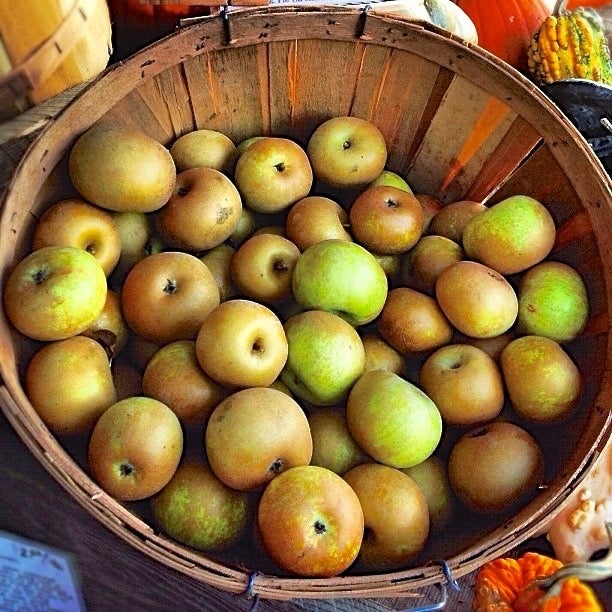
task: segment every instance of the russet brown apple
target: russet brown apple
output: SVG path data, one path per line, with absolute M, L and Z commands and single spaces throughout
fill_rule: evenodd
M 352 234 L 358 242 L 371 251 L 381 254 L 396 254 L 403 253 L 412 248 L 422 235 L 424 219 L 422 206 L 413 194 L 396 187 L 385 185 L 379 185 L 368 188 L 358 195 L 351 205 L 349 212 L 349 221 Z
M 435 289 L 437 303 L 447 318 L 459 331 L 468 336 L 476 338 L 484 338 L 493 337 L 507 332 L 516 322 L 518 311 L 518 299 L 514 289 L 505 277 L 495 270 L 479 262 L 464 260 L 447 267 L 438 276 Z
M 421 387 L 435 403 L 447 424 L 460 427 L 471 426 L 491 421 L 501 413 L 505 399 L 504 385 L 500 369 L 492 358 L 483 350 L 468 344 L 453 343 L 439 348 L 426 358 L 419 372 L 419 383 Z
M 460 200 L 441 206 L 431 219 L 427 233 L 434 235 L 440 235 L 461 245 L 463 236 L 463 230 L 467 222 L 475 215 L 486 210 L 487 206 L 481 202 L 470 200 Z
M 94 426 L 88 443 L 88 466 L 93 478 L 108 494 L 121 501 L 133 501 L 145 499 L 158 493 L 170 480 L 179 464 L 183 450 L 183 431 L 179 420 L 170 408 L 157 400 L 141 396 L 123 398 L 105 410 Z
M 527 499 L 535 494 L 543 476 L 544 458 L 542 450 L 538 442 L 526 429 L 510 422 L 494 422 L 470 430 L 462 435 L 452 446 L 448 460 L 448 477 L 453 490 L 462 504 L 474 512 L 486 514 L 506 512 L 516 508 Z
M 236 249 L 229 244 L 225 242 L 207 251 L 200 256 L 201 261 L 203 261 L 212 273 L 219 289 L 221 303 L 236 296 L 238 292 L 231 279 L 231 261 Z
M 126 321 L 133 331 L 147 340 L 161 344 L 181 339 L 195 339 L 203 320 L 220 302 L 219 290 L 216 281 L 207 266 L 199 259 L 193 255 L 178 251 L 165 251 L 147 257 L 135 264 L 125 279 L 121 291 L 122 310 Z
M 406 565 L 423 550 L 428 540 L 430 528 L 429 512 L 425 495 L 413 479 L 399 469 L 373 462 L 367 462 L 354 467 L 347 472 L 343 477 L 358 496 L 364 515 L 364 536 L 356 564 L 361 571 L 387 571 L 400 568 Z
M 312 454 L 312 439 L 306 415 L 298 403 L 284 392 L 268 387 L 252 387 L 234 392 L 220 402 L 210 415 L 205 428 L 204 444 L 209 464 L 216 476 L 229 487 L 244 491 L 255 490 L 293 466 L 309 464 Z
M 107 351 L 113 358 L 124 349 L 127 343 L 130 335 L 130 330 L 123 316 L 120 297 L 116 290 L 108 289 L 105 304 L 100 314 L 96 319 L 82 334 L 98 341 Z
M 142 390 L 144 395 L 161 401 L 174 411 L 182 423 L 204 423 L 217 404 L 229 394 L 228 390 L 207 376 L 199 365 L 193 340 L 177 340 L 161 347 L 150 359 L 145 369 L 142 379 Z
M 69 175 L 75 188 L 85 200 L 106 209 L 118 211 L 151 212 L 160 208 L 167 202 L 173 191 L 176 179 L 176 168 L 169 150 L 159 142 L 141 130 L 107 125 L 100 123 L 92 126 L 79 136 L 69 153 Z
M 301 253 L 297 246 L 285 237 L 269 233 L 261 233 L 251 237 L 242 244 L 233 255 L 230 265 L 230 273 L 233 282 L 238 291 L 247 297 L 267 304 L 271 304 L 289 298 L 292 293 L 292 281 L 293 271 Z
M 339 203 L 329 197 L 318 195 L 312 195 L 304 198 L 294 204 L 289 210 L 286 218 L 285 227 L 287 236 L 302 252 L 313 244 L 322 240 L 334 238 L 352 241 L 349 226 L 347 212 Z
M 175 187 L 169 200 L 155 215 L 156 226 L 164 242 L 171 247 L 191 252 L 197 252 L 210 249 L 220 244 L 230 237 L 237 227 L 241 217 L 242 200 L 236 186 L 226 175 L 215 169 L 203 167 L 196 167 L 181 172 L 177 175 Z
M 330 577 L 340 574 L 352 565 L 360 549 L 364 530 L 364 516 L 359 499 L 351 487 L 343 478 L 331 471 L 318 466 L 307 465 L 291 468 L 271 481 L 266 487 L 258 505 L 257 522 L 264 548 L 272 559 L 285 570 L 301 576 Z
M 286 362 L 288 353 L 288 343 L 282 323 L 275 313 L 264 305 L 252 300 L 235 298 L 222 303 L 208 314 L 202 322 L 196 340 L 196 354 L 201 367 L 212 379 L 229 388 L 252 387 L 267 387 L 277 379 Z
M 428 232 L 430 227 L 430 223 L 433 217 L 442 209 L 443 205 L 439 199 L 431 195 L 417 192 L 414 194 L 416 198 L 422 205 L 424 218 L 423 229 L 424 234 Z
M 453 330 L 451 325 L 434 299 L 430 296 L 408 287 L 398 287 L 389 291 L 385 304 L 377 321 L 377 329 L 383 339 L 396 350 L 403 355 L 430 350 L 451 342 Z
M 212 168 L 231 176 L 238 156 L 237 145 L 225 134 L 216 130 L 202 128 L 191 131 L 181 135 L 173 142 L 169 149 L 175 163 L 178 172 L 197 167 L 205 167 Z
M 95 421 L 106 409 L 118 400 L 107 354 L 102 346 L 93 339 L 78 335 L 67 339 L 48 343 L 39 348 L 28 363 L 24 379 L 26 394 L 44 423 L 56 434 L 81 434 L 89 431 Z
M 362 336 L 362 341 L 365 353 L 365 364 L 364 371 L 379 369 L 388 370 L 400 375 L 405 374 L 406 364 L 406 360 L 404 356 L 395 349 L 379 335 L 372 333 L 367 333 Z
M 31 247 L 35 250 L 45 246 L 72 246 L 84 249 L 97 258 L 108 277 L 119 261 L 121 249 L 121 239 L 113 218 L 109 212 L 86 202 L 76 199 L 65 199 L 53 204 L 43 212 L 34 229 Z

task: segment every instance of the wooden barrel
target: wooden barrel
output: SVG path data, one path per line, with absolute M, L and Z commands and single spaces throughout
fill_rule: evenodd
M 97 76 L 108 64 L 112 49 L 110 14 L 105 0 L 36 0 L 29 2 L 14 2 L 0 0 L 0 119 L 6 119 L 71 87 Z
M 289 575 L 259 554 L 248 549 L 207 555 L 171 540 L 156 529 L 144 505 L 117 502 L 89 476 L 83 442 L 54 436 L 43 423 L 25 394 L 22 375 L 36 344 L 19 335 L 0 311 L 0 403 L 8 420 L 42 464 L 91 515 L 144 554 L 195 579 L 232 593 L 249 593 L 272 599 L 400 596 L 430 584 L 447 582 L 447 569 L 457 578 L 510 550 L 540 531 L 560 509 L 612 435 L 612 374 L 612 185 L 603 167 L 578 131 L 533 83 L 486 52 L 432 26 L 354 8 L 271 7 L 242 9 L 204 19 L 167 37 L 107 71 L 84 90 L 40 135 L 20 164 L 9 187 L 0 218 L 0 284 L 29 249 L 36 220 L 51 203 L 75 193 L 67 174 L 67 154 L 77 137 L 96 122 L 138 128 L 167 146 L 180 135 L 200 127 L 223 131 L 237 143 L 253 135 L 290 135 L 304 144 L 317 125 L 332 116 L 353 115 L 376 123 L 389 145 L 388 168 L 402 175 L 416 192 L 430 195 L 445 203 L 467 198 L 492 204 L 512 194 L 526 194 L 538 199 L 549 209 L 558 230 L 552 258 L 573 265 L 585 279 L 590 303 L 590 320 L 584 333 L 566 348 L 585 377 L 580 404 L 570 423 L 537 430 L 546 458 L 546 473 L 536 495 L 517 512 L 456 523 L 452 532 L 432 542 L 414 564 L 390 573 L 347 572 L 340 577 L 312 579 Z

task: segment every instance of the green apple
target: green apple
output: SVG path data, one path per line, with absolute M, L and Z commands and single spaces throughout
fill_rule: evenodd
M 176 168 L 169 150 L 155 139 L 140 130 L 96 124 L 81 135 L 70 150 L 69 157 L 69 175 L 75 188 L 86 200 L 103 208 L 115 211 L 151 212 L 160 208 L 167 202 L 173 191 L 176 179 Z
M 282 211 L 309 194 L 313 180 L 312 169 L 305 150 L 295 141 L 279 137 L 265 137 L 253 141 L 240 155 L 236 164 L 234 181 L 247 206 L 256 212 L 271 213 Z
M 463 231 L 465 226 L 470 219 L 477 214 L 487 210 L 487 206 L 481 202 L 470 200 L 455 201 L 440 207 L 431 218 L 428 229 L 429 234 L 442 236 L 461 245 L 463 237 Z
M 518 290 L 519 309 L 518 316 L 518 326 L 523 333 L 545 336 L 561 343 L 569 342 L 581 334 L 587 324 L 589 313 L 589 300 L 585 284 L 579 272 L 570 265 L 558 261 L 547 260 L 536 265 L 525 272 L 521 277 Z
M 197 129 L 179 136 L 170 147 L 170 151 L 179 172 L 196 167 L 206 167 L 215 169 L 231 176 L 238 154 L 237 147 L 228 136 L 218 131 L 209 129 Z
M 371 370 L 363 374 L 353 386 L 348 396 L 346 408 L 347 422 L 350 431 L 361 448 L 376 461 L 393 467 L 402 468 L 410 467 L 427 459 L 435 450 L 441 440 L 442 430 L 442 420 L 439 410 L 431 399 L 419 388 L 393 372 L 382 370 Z
M 523 195 L 516 195 L 507 198 L 489 207 L 484 211 L 471 217 L 463 228 L 462 245 L 469 258 L 479 261 L 505 275 L 524 271 L 547 257 L 552 249 L 556 235 L 554 219 L 546 207 L 534 198 Z
M 32 252 L 19 261 L 10 273 L 4 288 L 3 301 L 7 317 L 21 333 L 30 338 L 43 341 L 61 340 L 85 331 L 98 317 L 105 306 L 107 293 L 107 281 L 105 273 L 99 261 L 84 249 L 72 246 L 47 246 Z
M 190 458 L 181 462 L 168 484 L 155 496 L 150 500 L 155 522 L 163 531 L 175 540 L 195 549 L 207 551 L 216 551 L 225 549 L 235 544 L 245 534 L 248 524 L 249 506 L 247 494 L 230 488 L 219 480 L 205 463 Z
M 406 181 L 397 173 L 387 169 L 385 169 L 367 186 L 369 187 L 381 185 L 390 186 L 412 193 L 414 192 Z
M 582 386 L 582 379 L 580 371 L 569 355 L 558 342 L 542 336 L 528 335 L 513 339 L 501 352 L 501 367 L 508 394 L 515 413 L 532 422 L 545 423 L 558 421 L 569 415 L 577 407 Z
M 387 159 L 387 149 L 385 139 L 378 127 L 371 122 L 361 118 L 352 116 L 336 116 L 325 121 L 318 126 L 308 140 L 307 151 L 316 178 L 331 186 L 347 188 L 364 186 L 376 179 L 384 170 Z
M 319 310 L 310 310 L 294 315 L 285 322 L 285 330 L 288 346 L 288 355 L 286 364 L 281 373 L 281 379 L 294 395 L 315 405 L 332 405 L 341 401 L 352 385 L 363 372 L 365 365 L 365 353 L 361 338 L 353 326 L 335 314 Z
M 341 239 L 329 239 L 314 244 L 304 251 L 295 266 L 292 281 L 293 293 L 296 301 L 306 308 L 325 310 L 337 314 L 353 325 L 357 326 L 372 322 L 380 313 L 387 297 L 388 285 L 386 273 L 374 256 L 361 245 Z

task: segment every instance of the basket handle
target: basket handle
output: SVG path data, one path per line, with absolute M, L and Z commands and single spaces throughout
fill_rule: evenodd
M 65 16 L 58 28 L 21 63 L 11 71 L 0 77 L 0 106 L 7 106 L 17 102 L 43 82 L 59 67 L 66 54 L 70 52 L 78 41 L 83 25 L 89 18 L 86 8 L 87 0 L 75 0 L 73 5 Z M 112 51 L 109 42 L 109 58 Z

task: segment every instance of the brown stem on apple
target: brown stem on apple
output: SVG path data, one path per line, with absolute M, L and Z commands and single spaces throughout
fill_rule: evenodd
M 253 342 L 252 347 L 251 349 L 252 353 L 262 353 L 264 350 L 262 341 L 258 338 Z
M 89 253 L 93 255 L 95 255 L 96 251 L 97 251 L 96 246 L 94 243 L 89 243 L 91 244 L 86 245 L 85 250 Z
M 119 466 L 119 470 L 122 477 L 126 477 L 130 476 L 134 473 L 135 469 L 133 465 L 132 464 L 128 462 L 124 462 Z
M 352 145 L 350 141 L 348 140 L 343 143 L 342 148 L 345 150 L 350 149 Z
M 393 199 L 387 199 L 385 202 L 388 208 L 397 208 L 399 205 L 397 201 Z
M 41 284 L 48 279 L 49 275 L 49 271 L 45 268 L 41 268 L 37 270 L 32 274 L 32 279 L 35 284 Z
M 280 458 L 276 458 L 268 468 L 268 472 L 275 474 L 273 475 L 277 475 L 279 474 L 283 471 L 284 467 L 284 463 L 282 459 Z
M 163 291 L 166 293 L 170 294 L 174 294 L 177 290 L 177 285 L 175 281 L 171 279 L 167 279 L 166 285 L 164 286 Z
M 285 169 L 285 165 L 283 162 L 279 162 L 279 163 L 274 165 L 274 168 L 279 172 L 283 172 Z
M 189 192 L 190 191 L 188 186 L 182 185 L 183 186 L 179 186 L 177 190 L 177 194 L 180 196 L 184 196 L 188 194 Z
M 326 533 L 327 529 L 326 525 L 321 521 L 317 520 L 316 519 L 313 526 L 316 534 L 319 535 Z
M 289 267 L 281 260 L 275 260 L 273 264 L 273 270 L 276 272 L 287 272 L 289 271 Z

